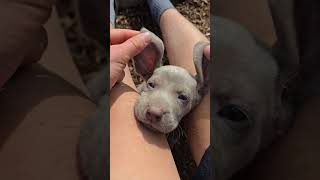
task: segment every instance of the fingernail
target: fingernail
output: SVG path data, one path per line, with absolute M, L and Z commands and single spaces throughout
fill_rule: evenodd
M 144 34 L 143 32 L 143 36 L 145 44 L 149 44 L 151 41 L 151 34 L 149 32 L 145 32 Z

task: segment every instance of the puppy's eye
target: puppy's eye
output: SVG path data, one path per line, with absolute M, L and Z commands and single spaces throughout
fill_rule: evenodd
M 188 97 L 184 95 L 180 94 L 179 96 L 178 94 L 178 99 L 184 101 L 188 101 Z
M 226 105 L 228 106 L 224 106 L 218 113 L 219 116 L 232 121 L 236 122 L 240 122 L 248 120 L 249 118 L 246 112 L 239 107 L 235 105 Z
M 155 87 L 155 84 L 151 82 L 148 82 L 148 87 L 152 89 Z

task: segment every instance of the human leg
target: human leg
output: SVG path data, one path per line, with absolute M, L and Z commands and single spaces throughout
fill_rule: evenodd
M 111 179 L 125 179 L 135 177 L 138 179 L 180 179 L 170 150 L 170 149 L 164 135 L 154 133 L 143 127 L 139 123 L 134 117 L 133 107 L 139 95 L 128 85 L 124 84 L 119 84 L 112 89 L 110 95 L 110 175 Z
M 133 107 L 139 95 L 135 90 L 135 86 L 129 71 L 128 67 L 125 68 L 125 76 L 121 83 L 114 86 L 110 93 L 110 178 L 113 179 L 170 179 L 180 179 L 170 150 L 170 149 L 165 136 L 162 134 L 156 134 L 141 126 L 141 125 L 134 117 Z M 112 23 L 109 27 L 113 28 Z

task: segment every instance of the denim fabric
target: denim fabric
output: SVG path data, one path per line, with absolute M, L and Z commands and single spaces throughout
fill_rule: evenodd
M 115 5 L 114 0 L 110 0 L 110 22 L 113 26 L 114 28 L 115 26 L 116 14 L 115 9 Z
M 212 156 L 212 151 L 211 144 L 207 149 L 203 156 L 199 165 L 195 173 L 192 177 L 192 180 L 213 180 L 214 174 L 214 170 L 212 166 L 212 159 L 211 154 Z
M 163 12 L 164 12 L 169 9 L 174 8 L 170 0 L 147 0 L 147 2 L 149 6 L 151 15 L 154 21 L 158 23 L 159 26 L 160 24 L 160 18 Z

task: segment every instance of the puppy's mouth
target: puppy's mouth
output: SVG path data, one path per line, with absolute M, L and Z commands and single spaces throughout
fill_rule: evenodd
M 159 130 L 155 128 L 150 124 L 144 123 L 146 122 L 141 122 L 142 125 L 148 129 L 154 132 L 159 133 L 164 133 Z
M 165 119 L 169 117 L 162 117 L 162 119 L 157 122 L 151 122 L 147 120 L 146 115 L 146 110 L 147 112 L 146 108 L 145 110 L 138 112 L 140 111 L 136 111 L 135 114 L 137 120 L 146 128 L 154 132 L 159 133 L 166 134 L 172 132 L 176 127 L 173 128 L 171 124 L 166 125 L 166 121 L 170 122 L 173 120 L 167 120 Z
M 171 126 L 164 126 L 164 127 L 158 124 L 154 123 L 152 123 L 144 121 L 140 121 L 144 127 L 145 127 L 150 130 L 154 132 L 165 134 L 167 134 L 171 132 L 177 128 L 175 126 L 174 128 Z
M 150 130 L 157 133 L 163 133 L 163 132 L 154 127 L 153 126 L 152 124 L 147 122 L 145 119 L 146 118 L 141 118 L 141 114 L 140 113 L 136 113 L 138 114 L 134 114 L 136 115 L 136 119 L 141 123 L 141 125 Z M 146 113 L 146 109 L 142 114 L 144 115 Z M 143 115 L 142 117 L 144 117 Z

